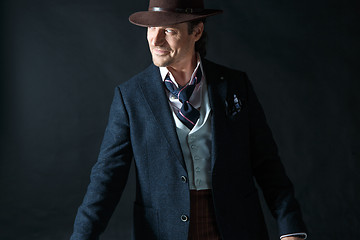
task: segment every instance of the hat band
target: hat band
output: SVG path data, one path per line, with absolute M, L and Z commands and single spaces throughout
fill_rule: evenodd
M 190 14 L 193 13 L 199 13 L 203 11 L 205 9 L 195 8 L 188 8 L 184 9 L 178 8 L 173 9 L 167 8 L 156 7 L 152 7 L 148 9 L 149 11 L 158 12 L 167 12 L 184 13 Z

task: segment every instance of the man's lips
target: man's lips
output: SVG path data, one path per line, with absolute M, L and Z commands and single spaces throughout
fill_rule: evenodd
M 166 49 L 160 49 L 154 48 L 153 51 L 154 54 L 159 55 L 167 55 L 170 51 Z

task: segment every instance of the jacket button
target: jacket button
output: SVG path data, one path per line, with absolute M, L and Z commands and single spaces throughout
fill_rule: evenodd
M 186 183 L 187 182 L 187 178 L 185 176 L 181 176 L 181 179 L 183 183 Z
M 188 221 L 188 216 L 184 215 L 181 216 L 181 221 L 186 222 Z

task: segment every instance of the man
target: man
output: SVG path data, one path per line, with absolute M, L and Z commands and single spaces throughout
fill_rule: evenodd
M 204 29 L 203 19 L 222 11 L 204 9 L 202 0 L 185 1 L 175 0 L 150 0 L 148 11 L 134 13 L 129 19 L 134 24 L 147 27 L 147 38 L 153 62 L 147 69 L 116 88 L 109 119 L 98 160 L 91 173 L 91 180 L 83 202 L 78 211 L 71 240 L 97 239 L 104 230 L 125 186 L 131 161 L 134 158 L 136 173 L 136 200 L 134 206 L 134 239 L 153 239 L 184 240 L 189 239 L 212 240 L 218 239 L 229 240 L 264 240 L 268 238 L 263 216 L 253 178 L 254 176 L 262 189 L 268 205 L 278 223 L 280 238 L 290 240 L 306 238 L 305 229 L 298 205 L 293 195 L 293 189 L 278 156 L 277 149 L 267 124 L 261 107 L 245 74 L 213 63 L 204 59 L 201 44 Z

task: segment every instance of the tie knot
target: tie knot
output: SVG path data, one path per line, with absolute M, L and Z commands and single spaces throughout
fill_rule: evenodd
M 166 87 L 169 91 L 172 94 L 177 98 L 183 103 L 184 102 L 189 101 L 190 98 L 196 86 L 201 80 L 202 77 L 202 73 L 200 67 L 199 67 L 196 73 L 192 79 L 184 86 L 177 87 L 175 83 L 171 81 L 169 73 L 167 74 L 164 82 Z
M 169 91 L 172 94 L 182 103 L 182 107 L 176 112 L 176 115 L 182 123 L 190 129 L 192 129 L 195 125 L 200 116 L 199 111 L 192 106 L 189 100 L 197 84 L 201 81 L 202 75 L 201 70 L 199 66 L 196 73 L 193 78 L 189 82 L 189 83 L 182 87 L 177 87 L 171 80 L 169 74 L 166 77 L 164 82 L 165 86 Z

